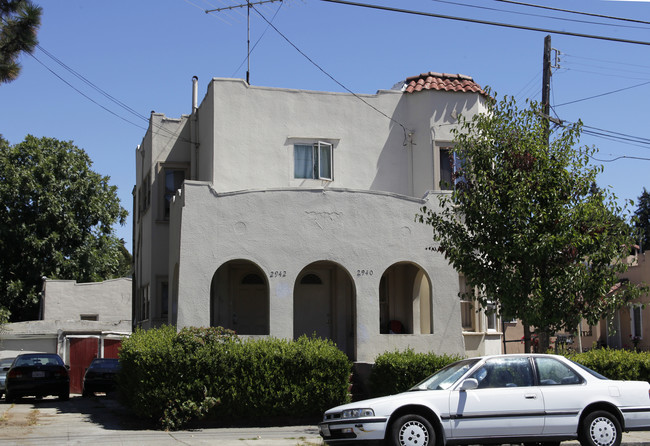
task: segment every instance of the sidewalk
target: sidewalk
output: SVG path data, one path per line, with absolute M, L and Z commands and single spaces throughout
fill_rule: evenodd
M 44 444 L 49 446 L 78 445 L 101 445 L 144 446 L 191 445 L 240 446 L 319 446 L 323 444 L 316 425 L 271 427 L 213 428 L 166 432 L 139 425 L 137 420 L 126 418 L 122 409 L 116 401 L 106 398 L 84 398 L 74 395 L 68 402 L 62 402 L 48 398 L 38 401 L 27 399 L 15 404 L 6 404 L 0 400 L 0 445 L 40 446 Z M 622 445 L 629 446 L 650 445 L 650 432 L 624 433 Z M 579 446 L 578 441 L 566 441 L 561 446 Z

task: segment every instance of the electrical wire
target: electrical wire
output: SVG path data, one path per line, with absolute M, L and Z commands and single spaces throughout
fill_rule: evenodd
M 386 11 L 444 19 L 479 24 L 516 29 L 541 32 L 578 37 L 617 42 L 650 46 L 650 41 L 642 41 L 612 37 L 588 34 L 534 27 L 475 19 L 431 13 L 420 11 L 410 10 L 371 4 L 367 4 L 343 0 L 319 0 L 321 1 L 346 5 Z
M 557 11 L 588 16 L 603 18 L 614 20 L 624 21 L 645 24 L 650 25 L 650 22 L 642 20 L 626 18 L 604 15 L 592 13 L 569 10 L 540 5 L 531 4 L 527 3 L 510 0 L 495 0 L 495 1 L 512 4 L 523 6 L 538 8 Z
M 588 97 L 567 102 L 560 104 L 556 104 L 555 107 L 559 107 L 584 101 L 592 99 L 598 98 L 616 93 L 627 90 L 639 87 L 650 84 L 650 80 L 642 83 L 627 87 L 622 88 L 615 90 Z
M 498 8 L 474 5 L 446 0 L 430 0 L 435 2 L 467 7 L 504 13 L 536 17 L 569 22 L 596 25 L 618 27 L 636 29 L 648 29 L 648 27 L 631 25 L 622 25 L 611 23 L 596 22 L 594 21 L 573 19 L 556 16 L 545 15 L 521 12 L 506 10 Z
M 409 132 L 403 124 L 374 106 L 352 91 L 335 78 L 299 48 L 273 25 L 270 21 L 253 6 L 250 7 L 264 20 L 290 45 L 313 65 L 329 78 L 346 91 L 365 104 L 374 110 L 399 126 L 403 129 L 405 141 Z
M 171 136 L 177 136 L 174 132 L 165 127 L 154 123 L 148 118 L 114 97 L 63 62 L 58 58 L 38 44 L 35 46 L 42 52 L 75 77 L 108 99 L 112 102 L 136 117 L 148 123 L 151 123 L 152 127 L 166 133 Z M 36 61 L 52 74 L 82 96 L 88 100 L 114 116 L 134 126 L 146 131 L 148 127 L 144 127 L 129 120 L 103 105 L 83 92 L 61 76 L 34 55 L 30 54 Z M 180 141 L 191 142 L 188 138 L 179 137 Z

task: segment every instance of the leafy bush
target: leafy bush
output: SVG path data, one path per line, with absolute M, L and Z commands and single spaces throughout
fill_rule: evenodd
M 323 410 L 346 401 L 351 365 L 346 356 L 330 341 L 305 337 L 292 341 L 270 338 L 242 341 L 232 331 L 221 328 L 184 328 L 178 334 L 173 326 L 145 331 L 139 330 L 124 342 L 120 354 L 122 370 L 118 378 L 122 400 L 136 415 L 156 420 L 163 429 L 179 429 L 192 420 L 206 415 L 247 419 L 274 416 L 305 416 L 320 415 Z
M 583 353 L 568 355 L 570 359 L 587 367 L 597 372 L 610 379 L 623 380 L 631 380 L 650 381 L 650 353 L 604 348 L 606 349 L 593 349 Z
M 371 391 L 374 396 L 381 396 L 403 392 L 450 363 L 463 359 L 460 355 L 438 355 L 431 353 L 416 353 L 411 349 L 401 351 L 387 352 L 377 357 L 370 374 L 369 380 Z

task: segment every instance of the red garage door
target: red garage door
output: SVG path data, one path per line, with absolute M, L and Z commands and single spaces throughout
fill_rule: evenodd
M 104 339 L 104 358 L 112 358 L 117 359 L 119 350 L 121 346 L 121 340 L 117 339 Z
M 82 393 L 83 377 L 86 369 L 90 364 L 98 355 L 99 338 L 88 337 L 90 338 L 69 338 L 70 344 L 70 393 Z

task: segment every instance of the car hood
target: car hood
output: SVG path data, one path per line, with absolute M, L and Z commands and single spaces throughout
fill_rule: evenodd
M 449 390 L 426 390 L 422 391 L 409 391 L 397 394 L 358 401 L 342 405 L 329 409 L 324 413 L 334 413 L 349 409 L 371 408 L 375 411 L 375 415 L 379 416 L 384 415 L 389 415 L 393 411 L 395 407 L 410 403 L 415 403 L 425 405 L 430 407 L 430 403 L 434 400 L 448 401 L 449 395 Z

